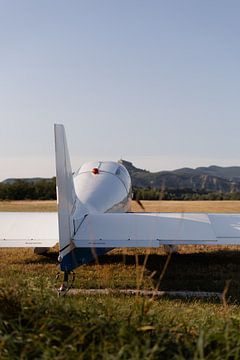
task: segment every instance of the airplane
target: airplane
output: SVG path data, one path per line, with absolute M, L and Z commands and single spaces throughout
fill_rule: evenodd
M 57 193 L 58 213 L 36 212 L 0 212 L 0 247 L 33 247 L 37 253 L 41 254 L 47 249 L 59 242 L 59 253 L 58 260 L 65 277 L 59 291 L 66 291 L 68 287 L 68 279 L 70 272 L 80 266 L 93 260 L 114 248 L 157 248 L 162 245 L 170 246 L 181 245 L 240 245 L 240 214 L 185 213 L 131 213 L 132 192 L 130 175 L 127 170 L 121 163 L 110 161 L 100 161 L 84 163 L 74 174 L 72 171 L 64 126 L 60 124 L 54 124 Z

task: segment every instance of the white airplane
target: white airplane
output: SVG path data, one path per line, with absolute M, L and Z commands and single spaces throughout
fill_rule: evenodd
M 63 125 L 55 125 L 55 143 L 58 214 L 34 212 L 30 213 L 16 212 L 0 212 L 0 247 L 34 247 L 39 254 L 42 249 L 53 247 L 59 240 L 59 257 L 60 267 L 64 274 L 64 285 L 61 290 L 67 289 L 68 274 L 77 267 L 88 262 L 114 248 L 152 247 L 180 245 L 194 245 L 198 244 L 213 245 L 240 245 L 240 214 L 175 213 L 131 213 L 131 181 L 129 173 L 123 165 L 116 162 L 102 161 L 86 163 L 73 175 L 68 152 L 65 131 Z

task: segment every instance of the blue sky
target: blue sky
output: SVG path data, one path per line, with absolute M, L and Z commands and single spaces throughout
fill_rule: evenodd
M 240 44 L 240 2 L 232 0 L 168 0 L 122 1 L 110 0 L 83 1 L 41 0 L 0 0 L 0 121 L 1 125 L 0 140 L 0 180 L 8 177 L 37 176 L 54 176 L 53 122 L 65 124 L 74 170 L 85 161 L 99 159 L 117 160 L 123 158 L 134 162 L 137 166 L 152 170 L 171 169 L 186 166 L 195 167 L 205 165 L 240 165 L 240 100 Z

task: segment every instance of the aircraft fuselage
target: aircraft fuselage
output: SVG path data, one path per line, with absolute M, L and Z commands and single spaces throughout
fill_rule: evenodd
M 76 195 L 78 199 L 88 211 L 90 213 L 122 212 L 126 212 L 130 211 L 131 203 L 131 179 L 129 173 L 123 165 L 119 163 L 108 161 L 103 162 L 92 162 L 84 164 L 74 175 L 74 183 Z

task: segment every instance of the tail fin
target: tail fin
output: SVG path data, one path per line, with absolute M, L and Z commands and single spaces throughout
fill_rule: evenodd
M 73 226 L 72 215 L 74 211 L 76 198 L 75 190 L 73 180 L 72 172 L 69 155 L 66 138 L 65 130 L 63 125 L 56 124 L 54 125 L 55 141 L 55 148 L 56 170 L 57 195 L 58 203 L 58 214 L 59 232 L 60 252 L 66 248 L 71 244 L 71 240 L 73 236 L 74 230 Z

